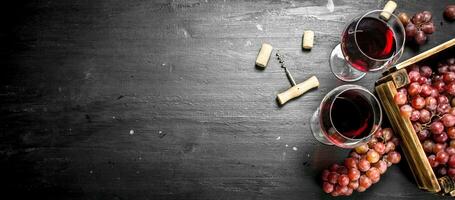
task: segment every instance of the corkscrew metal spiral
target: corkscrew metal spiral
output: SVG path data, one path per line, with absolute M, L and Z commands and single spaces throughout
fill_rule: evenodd
M 285 71 L 286 75 L 291 83 L 292 86 L 295 86 L 296 84 L 296 83 L 294 79 L 287 68 L 286 68 L 283 56 L 278 52 L 280 51 L 277 51 L 276 54 L 276 56 L 280 64 L 281 64 L 281 69 L 282 67 Z

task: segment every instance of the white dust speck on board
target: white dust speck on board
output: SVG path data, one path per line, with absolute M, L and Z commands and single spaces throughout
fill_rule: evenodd
M 91 170 L 88 172 L 91 174 L 93 174 L 93 171 Z
M 299 149 L 296 147 L 291 148 L 295 151 L 297 151 Z
M 129 133 L 131 135 L 133 135 L 135 133 L 134 130 L 131 129 Z
M 258 24 L 256 24 L 256 28 L 261 31 L 263 31 L 262 25 Z
M 116 117 L 114 116 L 112 116 L 112 119 L 116 119 Z
M 280 140 L 281 138 L 279 135 L 276 139 L 276 140 Z
M 328 0 L 327 5 L 326 6 L 329 11 L 332 12 L 334 11 L 334 5 L 333 0 Z
M 285 144 L 285 147 L 288 147 L 288 144 Z
M 249 39 L 245 44 L 244 46 L 247 47 L 247 46 L 251 46 L 252 44 L 252 43 Z

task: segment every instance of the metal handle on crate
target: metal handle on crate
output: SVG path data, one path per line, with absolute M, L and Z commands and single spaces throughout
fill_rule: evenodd
M 448 176 L 443 176 L 445 177 L 438 178 L 438 181 L 441 186 L 441 188 L 443 189 L 442 193 L 443 192 L 452 196 L 455 196 L 455 183 L 453 179 Z

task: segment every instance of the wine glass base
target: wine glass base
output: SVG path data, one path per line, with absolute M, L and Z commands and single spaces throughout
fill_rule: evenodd
M 339 79 L 346 82 L 352 82 L 357 81 L 364 77 L 367 74 L 364 72 L 362 72 L 352 67 L 347 63 L 341 50 L 341 44 L 338 44 L 332 51 L 330 57 L 330 61 L 329 59 L 331 69 L 333 74 Z
M 314 113 L 311 118 L 310 120 L 310 124 L 311 130 L 315 139 L 322 143 L 326 145 L 333 145 L 325 136 L 322 132 L 319 119 L 320 115 L 320 109 L 318 108 Z

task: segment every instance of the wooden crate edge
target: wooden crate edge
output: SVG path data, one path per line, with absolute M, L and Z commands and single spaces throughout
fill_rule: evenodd
M 428 161 L 421 145 L 409 119 L 401 117 L 398 106 L 393 102 L 393 98 L 397 91 L 393 82 L 389 81 L 379 85 L 375 88 L 385 112 L 394 130 L 401 138 L 403 152 L 407 160 L 419 188 L 432 192 L 438 192 L 442 190 L 435 175 Z

